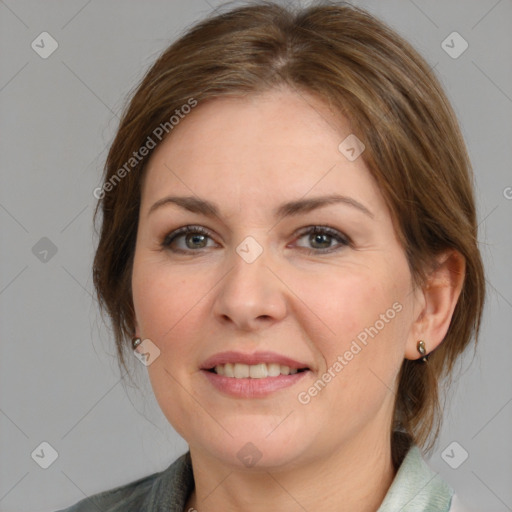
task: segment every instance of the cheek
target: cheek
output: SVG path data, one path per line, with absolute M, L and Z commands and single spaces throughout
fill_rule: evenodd
M 201 324 L 201 317 L 205 314 L 203 301 L 206 291 L 212 287 L 202 279 L 203 286 L 199 287 L 191 276 L 187 278 L 183 272 L 178 273 L 174 267 L 148 259 L 135 259 L 132 277 L 132 286 L 134 305 L 140 335 L 151 340 L 160 349 L 160 356 L 146 368 L 155 397 L 164 415 L 182 437 L 188 439 L 191 421 L 199 421 L 201 410 L 194 410 L 194 402 L 191 398 L 192 388 L 190 384 L 190 378 L 197 369 L 194 365 L 197 358 L 198 348 L 193 340 Z
M 132 277 L 132 288 L 135 313 L 140 336 L 151 340 L 160 350 L 160 359 L 170 371 L 177 372 L 181 375 L 196 371 L 200 343 L 204 347 L 204 337 L 201 332 L 209 332 L 205 326 L 212 309 L 211 294 L 218 279 L 212 270 L 195 268 L 191 271 L 165 261 L 161 256 L 145 255 L 134 261 Z
M 135 313 L 141 336 L 151 339 L 158 344 L 169 337 L 173 337 L 175 331 L 180 329 L 180 324 L 187 323 L 189 314 L 193 312 L 193 306 L 199 302 L 201 297 L 205 292 L 204 288 L 200 289 L 191 285 L 191 281 L 185 278 L 183 272 L 178 273 L 176 267 L 147 260 L 135 259 L 132 277 L 132 288 Z
M 333 387 L 339 389 L 340 399 L 354 402 L 365 400 L 371 396 L 380 396 L 379 387 L 385 394 L 392 387 L 403 358 L 407 328 L 407 318 L 405 300 L 409 291 L 405 279 L 392 275 L 384 269 L 380 272 L 375 268 L 372 273 L 352 272 L 332 281 L 326 293 L 316 299 L 322 319 L 329 329 L 329 336 L 321 341 L 321 346 L 316 347 L 322 352 L 325 366 L 322 370 L 342 376 Z
M 331 340 L 327 347 L 331 347 L 336 350 L 342 349 L 354 339 L 359 339 L 363 344 L 365 340 L 375 337 L 384 338 L 397 328 L 396 324 L 400 321 L 401 300 L 404 295 L 403 285 L 395 281 L 391 281 L 384 270 L 379 274 L 378 270 L 362 272 L 352 268 L 349 272 L 344 272 L 338 276 L 331 274 L 330 279 L 311 281 L 309 285 L 309 290 L 303 289 L 304 296 L 308 298 L 307 304 L 316 312 L 324 324 Z M 319 284 L 325 280 L 325 286 L 319 289 Z

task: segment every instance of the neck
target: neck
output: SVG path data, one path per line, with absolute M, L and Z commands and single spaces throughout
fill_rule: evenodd
M 375 437 L 371 438 L 365 436 L 357 442 L 351 442 L 349 446 L 344 445 L 324 456 L 311 459 L 306 463 L 283 469 L 265 468 L 242 470 L 225 465 L 198 450 L 191 449 L 191 457 L 194 470 L 195 489 L 188 501 L 185 511 L 194 510 L 201 512 L 211 510 L 222 510 L 226 512 L 251 512 L 268 511 L 270 504 L 273 509 L 285 512 L 320 509 L 341 512 L 375 512 L 382 502 L 393 480 L 395 473 L 393 466 L 389 438 L 376 442 Z

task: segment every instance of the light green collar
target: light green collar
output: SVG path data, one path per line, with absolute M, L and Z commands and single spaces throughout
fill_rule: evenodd
M 423 459 L 418 446 L 412 446 L 404 459 L 384 500 L 377 512 L 448 512 L 454 491 L 442 478 L 429 467 Z

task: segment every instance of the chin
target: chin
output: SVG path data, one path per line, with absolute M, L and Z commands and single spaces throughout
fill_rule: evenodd
M 209 445 L 208 448 L 210 455 L 227 465 L 235 468 L 249 471 L 280 470 L 296 465 L 301 455 L 301 451 L 297 445 L 291 446 L 287 449 L 270 442 L 262 443 L 255 443 L 247 438 L 234 440 L 230 446 Z
M 270 425 L 269 417 L 262 418 L 259 422 L 254 416 L 248 416 L 234 425 L 224 424 L 230 434 L 224 431 L 220 427 L 215 430 L 215 436 L 204 437 L 205 430 L 199 434 L 195 441 L 190 438 L 189 443 L 191 450 L 200 445 L 200 450 L 207 453 L 212 457 L 224 463 L 237 469 L 257 470 L 270 469 L 284 469 L 291 466 L 296 466 L 300 458 L 307 458 L 305 451 L 308 445 L 307 440 L 308 436 L 304 429 L 295 429 L 293 424 L 286 427 L 282 424 L 277 427 Z M 214 432 L 210 428 L 210 433 Z

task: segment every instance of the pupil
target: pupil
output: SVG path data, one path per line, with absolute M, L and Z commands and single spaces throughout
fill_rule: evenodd
M 192 240 L 192 245 L 194 245 L 198 240 L 199 238 L 199 241 L 204 241 L 204 235 L 198 234 L 194 234 L 189 236 L 188 240 Z M 202 248 L 205 245 L 201 245 Z
M 323 234 L 317 234 L 312 236 L 314 236 L 313 240 L 315 244 L 316 243 L 319 243 L 321 246 L 323 242 L 323 244 L 328 247 L 329 245 L 329 241 L 325 239 L 327 238 L 331 235 Z

